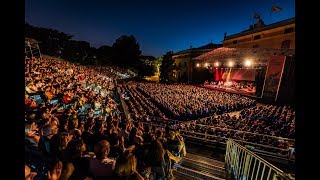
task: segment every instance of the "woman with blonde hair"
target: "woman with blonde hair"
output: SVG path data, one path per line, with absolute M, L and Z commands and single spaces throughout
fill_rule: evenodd
M 32 121 L 28 121 L 27 123 L 26 121 L 25 128 L 25 139 L 29 141 L 33 146 L 38 147 L 38 145 L 40 137 L 38 133 L 38 128 L 36 123 Z
M 114 173 L 114 177 L 115 179 L 124 180 L 144 180 L 144 178 L 138 173 L 136 168 L 137 164 L 137 160 L 135 156 L 136 155 L 134 155 L 128 151 L 125 152 L 125 153 L 120 156 L 119 157 L 116 162 Z

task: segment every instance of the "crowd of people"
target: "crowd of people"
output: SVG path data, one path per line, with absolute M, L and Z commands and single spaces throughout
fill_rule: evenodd
M 126 121 L 119 110 L 119 104 L 115 89 L 114 79 L 118 75 L 107 68 L 103 68 L 79 66 L 68 62 L 54 59 L 36 58 L 29 59 L 25 58 L 25 83 L 25 174 L 26 179 L 149 179 L 171 178 L 172 174 L 173 164 L 179 162 L 186 153 L 183 137 L 176 130 L 145 125 L 137 121 Z
M 25 58 L 25 175 L 26 179 L 135 179 L 172 179 L 173 164 L 178 163 L 186 154 L 186 147 L 182 135 L 199 136 L 195 133 L 207 134 L 209 139 L 217 142 L 229 138 L 263 145 L 275 148 L 271 150 L 259 145 L 260 150 L 271 151 L 277 149 L 285 149 L 295 145 L 288 141 L 272 137 L 295 138 L 295 110 L 289 106 L 257 105 L 256 101 L 240 95 L 227 93 L 189 85 L 166 85 L 162 84 L 130 82 L 118 85 L 122 93 L 118 95 L 116 91 L 117 84 L 114 79 L 122 78 L 126 71 L 116 67 L 109 67 L 79 66 L 63 60 L 39 58 Z M 120 106 L 120 95 L 124 99 L 131 117 L 129 120 L 125 119 Z M 184 121 L 168 125 L 168 118 Z M 239 116 L 228 114 L 235 111 L 239 111 Z M 156 120 L 161 126 L 152 125 Z
M 160 117 L 165 118 L 166 116 L 160 109 L 147 98 L 139 92 L 135 85 L 122 84 L 120 87 L 122 94 L 123 97 L 128 107 L 129 112 L 132 119 L 134 119 L 138 121 L 149 121 L 151 116 Z
M 207 133 L 209 135 L 214 135 L 221 138 L 215 138 L 207 137 L 218 142 L 220 141 L 218 140 L 230 138 L 243 141 L 265 145 L 257 147 L 258 149 L 263 150 L 272 151 L 276 153 L 287 153 L 287 151 L 280 151 L 276 149 L 287 149 L 290 147 L 294 147 L 294 141 L 284 139 L 282 138 L 294 139 L 295 137 L 295 111 L 290 107 L 285 106 L 263 105 L 253 107 L 241 110 L 239 116 L 231 116 L 228 114 L 217 115 L 185 123 L 179 123 L 179 129 L 191 132 Z M 273 148 L 266 148 L 268 147 L 275 147 Z M 275 138 L 280 136 L 281 138 Z
M 256 101 L 249 98 L 234 94 L 227 93 L 218 91 L 214 91 L 207 89 L 199 87 L 187 85 L 170 85 L 150 83 L 141 83 L 131 82 L 124 85 L 127 89 L 124 89 L 125 93 L 132 98 L 133 97 L 143 97 L 142 99 L 149 104 L 153 104 L 152 106 L 158 107 L 162 113 L 168 118 L 180 120 L 191 120 L 214 115 L 215 114 L 221 114 L 225 113 L 239 110 L 256 105 Z M 143 114 L 147 114 L 149 108 L 142 108 L 139 115 L 137 112 L 133 112 L 134 116 L 138 116 L 142 113 Z M 143 101 L 137 101 L 140 103 Z M 158 110 L 155 111 L 159 112 Z
M 255 101 L 248 99 L 250 98 L 238 99 L 239 95 L 233 95 L 222 92 L 184 85 L 165 85 L 159 84 L 130 82 L 121 86 L 122 94 L 128 107 L 132 119 L 156 124 L 167 123 L 166 120 L 170 113 L 173 114 L 170 110 L 177 113 L 179 110 L 196 114 L 194 109 L 207 110 L 197 113 L 201 116 L 190 116 L 194 119 L 188 119 L 187 116 L 171 116 L 177 120 L 187 121 L 186 123 L 180 122 L 178 128 L 186 135 L 199 136 L 191 132 L 206 133 L 208 139 L 218 142 L 225 141 L 230 138 L 247 142 L 250 144 L 261 144 L 256 149 L 271 151 L 277 153 L 287 153 L 286 149 L 290 147 L 294 147 L 294 141 L 281 140 L 283 138 L 294 139 L 295 131 L 295 112 L 293 108 L 286 106 L 262 105 L 257 105 Z M 213 108 L 198 108 L 202 105 L 208 107 L 208 103 L 212 103 L 214 111 L 209 112 Z M 239 111 L 240 116 L 232 115 L 227 112 Z M 212 98 L 205 98 L 211 93 L 213 93 Z M 267 147 L 275 147 L 271 149 Z M 213 102 L 209 102 L 209 99 Z M 207 96 L 202 96 L 204 94 Z

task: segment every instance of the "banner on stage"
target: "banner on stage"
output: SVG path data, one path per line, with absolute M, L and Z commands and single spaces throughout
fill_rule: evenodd
M 265 78 L 262 95 L 262 98 L 267 99 L 272 99 L 276 101 L 280 85 L 286 57 L 284 56 L 271 56 L 268 62 L 268 64 Z

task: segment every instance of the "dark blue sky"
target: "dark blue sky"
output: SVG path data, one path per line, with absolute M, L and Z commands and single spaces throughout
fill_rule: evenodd
M 33 26 L 51 28 L 61 31 L 74 36 L 74 39 L 88 41 L 92 46 L 97 47 L 104 45 L 111 45 L 122 35 L 133 35 L 138 40 L 143 55 L 152 55 L 156 57 L 162 55 L 171 50 L 175 52 L 193 47 L 198 47 L 212 42 L 217 44 L 222 43 L 224 32 L 230 35 L 240 32 L 249 28 L 250 24 L 257 21 L 252 18 L 255 12 L 259 12 L 266 25 L 272 23 L 294 17 L 295 15 L 295 0 L 195 0 L 191 1 L 175 0 L 144 0 L 25 0 L 25 20 Z M 271 6 L 274 5 L 283 8 L 282 11 L 270 13 Z

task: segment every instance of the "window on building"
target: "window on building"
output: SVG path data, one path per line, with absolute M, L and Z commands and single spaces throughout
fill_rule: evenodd
M 282 42 L 281 48 L 285 49 L 289 49 L 290 47 L 291 40 L 286 40 Z
M 292 26 L 291 28 L 287 28 L 284 30 L 284 34 L 292 33 L 294 30 L 294 28 Z
M 254 35 L 254 40 L 256 40 L 261 39 L 261 35 L 256 35 L 255 37 Z
M 233 44 L 237 44 L 238 42 L 238 40 L 234 40 L 233 43 Z
M 258 45 L 254 45 L 253 48 L 259 48 L 261 46 Z

